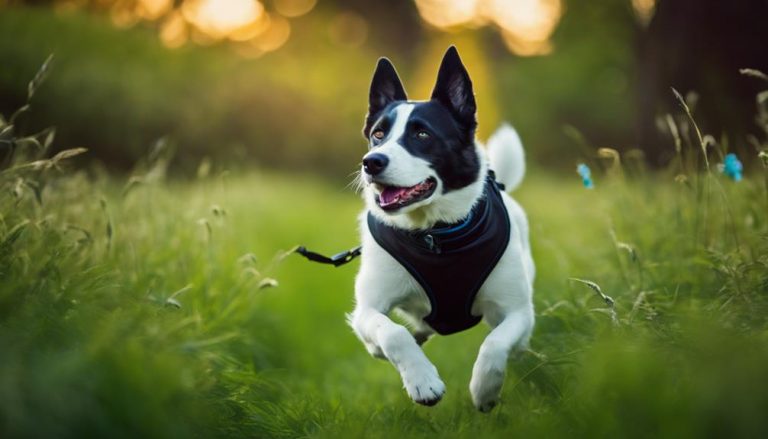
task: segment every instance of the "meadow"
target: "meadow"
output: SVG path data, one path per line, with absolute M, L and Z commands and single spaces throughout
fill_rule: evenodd
M 11 147 L 0 177 L 0 437 L 508 437 L 512 435 L 542 437 L 764 437 L 768 431 L 768 333 L 766 329 L 768 305 L 768 174 L 756 153 L 743 181 L 732 181 L 716 169 L 724 148 L 697 131 L 684 109 L 667 119 L 674 135 L 669 142 L 677 157 L 665 171 L 645 171 L 641 157 L 605 149 L 593 151 L 594 189 L 586 189 L 575 173 L 572 178 L 534 167 L 515 196 L 528 211 L 537 270 L 535 293 L 537 324 L 530 350 L 511 360 L 501 405 L 487 416 L 473 409 L 467 388 L 472 364 L 486 329 L 483 325 L 450 337 L 438 337 L 424 346 L 449 388 L 444 400 L 433 409 L 415 405 L 408 399 L 392 366 L 369 357 L 345 323 L 345 312 L 351 311 L 356 262 L 338 269 L 311 263 L 290 252 L 299 243 L 328 254 L 357 245 L 356 216 L 362 204 L 352 189 L 314 177 L 256 169 L 229 173 L 202 162 L 194 179 L 168 178 L 173 149 L 159 141 L 129 175 L 120 177 L 96 167 L 80 168 L 69 163 L 83 149 L 47 153 L 56 138 L 51 130 L 23 138 L 13 127 L 13 116 L 2 119 L 0 139 Z M 28 88 L 32 97 L 41 75 Z

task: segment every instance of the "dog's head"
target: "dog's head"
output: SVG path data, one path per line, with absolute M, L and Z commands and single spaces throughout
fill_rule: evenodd
M 477 183 L 480 177 L 482 160 L 475 145 L 476 107 L 471 81 L 455 47 L 451 46 L 443 57 L 431 99 L 427 101 L 410 101 L 392 63 L 384 57 L 379 60 L 371 83 L 368 112 L 363 132 L 369 143 L 369 152 L 363 157 L 362 170 L 366 201 L 371 209 L 380 216 L 395 216 L 433 207 L 442 200 L 455 204 L 458 200 L 450 200 L 452 194 Z M 460 218 L 437 218 L 441 220 L 455 220 Z

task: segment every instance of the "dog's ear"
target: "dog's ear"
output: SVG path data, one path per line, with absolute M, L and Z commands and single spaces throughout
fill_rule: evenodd
M 455 46 L 451 46 L 445 53 L 439 70 L 435 87 L 431 98 L 439 102 L 449 109 L 456 119 L 468 129 L 473 130 L 476 126 L 476 104 L 471 81 Z
M 363 131 L 364 136 L 368 138 L 373 124 L 376 120 L 379 114 L 386 106 L 395 101 L 403 101 L 407 100 L 407 95 L 394 67 L 390 61 L 386 58 L 380 58 L 377 64 L 371 83 L 369 97 L 369 107 Z

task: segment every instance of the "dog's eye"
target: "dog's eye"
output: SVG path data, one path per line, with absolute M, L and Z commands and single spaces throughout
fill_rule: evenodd
M 376 130 L 370 135 L 377 140 L 381 140 L 384 138 L 384 134 L 383 130 Z
M 417 132 L 417 138 L 421 140 L 425 140 L 430 138 L 432 136 L 426 131 L 422 130 Z

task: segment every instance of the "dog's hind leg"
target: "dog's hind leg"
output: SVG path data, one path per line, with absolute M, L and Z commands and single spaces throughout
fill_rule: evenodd
M 393 364 L 400 374 L 405 388 L 412 400 L 420 404 L 431 406 L 439 402 L 445 392 L 445 386 L 440 378 L 436 369 L 420 348 L 415 339 L 405 327 L 395 323 L 384 313 L 371 307 L 363 306 L 358 306 L 350 317 L 350 322 L 355 332 L 364 343 L 370 352 L 372 347 L 379 352 Z
M 522 348 L 526 347 L 532 331 L 534 322 L 534 315 L 532 306 L 518 309 L 506 315 L 492 330 L 481 345 L 478 356 L 474 365 L 470 385 L 470 390 L 473 402 L 477 409 L 483 412 L 487 412 L 497 405 L 506 372 L 507 362 L 510 352 L 514 348 Z

